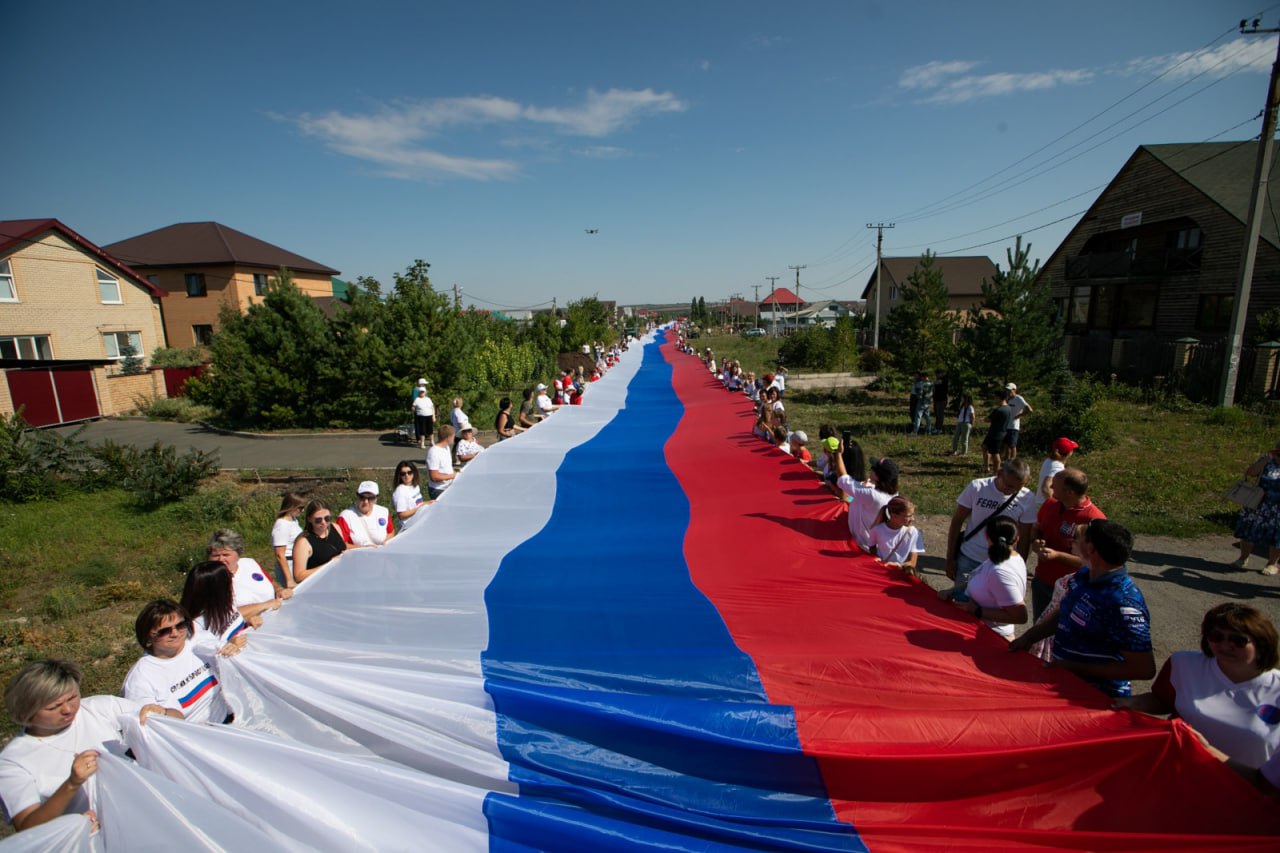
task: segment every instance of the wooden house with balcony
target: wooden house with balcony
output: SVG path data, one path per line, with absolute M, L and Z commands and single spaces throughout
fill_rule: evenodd
M 1257 152 L 1257 142 L 1239 142 L 1141 145 L 1043 266 L 1040 277 L 1047 280 L 1065 326 L 1067 356 L 1073 369 L 1141 381 L 1186 370 L 1194 354 L 1207 381 L 1213 381 L 1220 369 L 1224 341 L 1234 301 Z M 1256 337 L 1258 315 L 1280 304 L 1280 240 L 1274 204 L 1265 207 L 1244 337 L 1247 344 Z M 1280 192 L 1280 172 L 1273 169 L 1268 181 L 1271 198 Z

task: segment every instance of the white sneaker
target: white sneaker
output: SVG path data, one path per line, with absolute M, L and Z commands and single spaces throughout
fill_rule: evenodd
M 1242 571 L 1246 569 L 1247 557 L 1238 557 L 1236 560 L 1229 564 L 1231 569 L 1238 571 Z

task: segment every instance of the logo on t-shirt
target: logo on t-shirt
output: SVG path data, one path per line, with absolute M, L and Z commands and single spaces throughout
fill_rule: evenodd
M 379 517 L 377 521 L 380 527 L 381 526 L 386 526 L 386 519 Z
M 1280 723 L 1280 707 L 1270 704 L 1263 704 L 1257 708 L 1256 715 L 1264 722 L 1270 725 L 1275 725 Z
M 263 574 L 257 572 L 253 572 L 251 576 L 253 580 L 258 581 L 262 581 L 267 580 Z

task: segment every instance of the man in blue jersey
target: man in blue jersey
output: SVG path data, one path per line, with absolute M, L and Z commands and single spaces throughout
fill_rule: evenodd
M 1072 576 L 1067 592 L 1060 603 L 1058 619 L 1037 624 L 1011 643 L 1010 651 L 1021 650 L 1050 635 L 1054 636 L 1052 665 L 1074 672 L 1111 696 L 1128 696 L 1131 692 L 1130 679 L 1151 679 L 1156 671 L 1150 635 L 1149 614 L 1144 598 L 1128 574 L 1125 565 L 1132 549 L 1132 534 L 1120 523 L 1106 519 L 1095 519 L 1080 527 L 1079 544 L 1084 566 Z

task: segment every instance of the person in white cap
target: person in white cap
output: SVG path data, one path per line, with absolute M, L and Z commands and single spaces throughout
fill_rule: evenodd
M 1017 459 L 1020 429 L 1020 420 L 1022 416 L 1032 414 L 1034 410 L 1030 405 L 1018 392 L 1017 385 L 1010 381 L 1005 387 L 1008 393 L 1007 404 L 1012 412 L 1012 421 L 1004 439 L 1005 459 Z
M 539 383 L 536 387 L 537 394 L 536 401 L 537 411 L 542 419 L 548 418 L 559 406 L 555 405 L 547 394 L 548 386 L 544 383 Z
M 431 437 L 434 431 L 435 409 L 433 402 L 427 394 L 426 379 L 420 379 L 415 394 L 413 406 L 415 434 L 419 447 L 425 449 L 427 440 Z
M 354 505 L 342 511 L 334 524 L 349 547 L 368 547 L 381 545 L 391 540 L 395 534 L 393 523 L 388 509 L 375 503 L 379 493 L 379 486 L 375 481 L 365 480 L 357 486 L 357 499 Z

